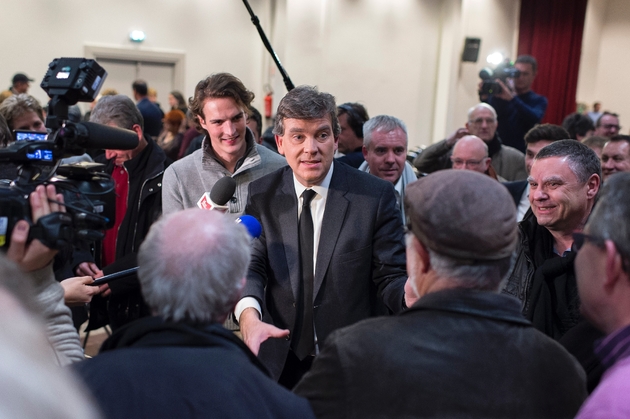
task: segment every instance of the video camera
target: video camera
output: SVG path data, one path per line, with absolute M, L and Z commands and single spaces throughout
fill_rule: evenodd
M 87 122 L 75 123 L 68 120 L 68 108 L 78 102 L 91 102 L 96 98 L 108 73 L 95 60 L 82 58 L 58 58 L 51 62 L 41 85 L 50 98 L 45 126 L 52 130 L 45 141 L 27 139 L 13 143 L 0 151 L 0 163 L 8 162 L 18 165 L 18 177 L 8 186 L 0 186 L 0 248 L 7 249 L 14 225 L 23 218 L 32 225 L 29 240 L 36 238 L 49 247 L 60 249 L 82 240 L 91 241 L 100 239 L 104 236 L 102 230 L 113 227 L 115 220 L 115 184 L 111 176 L 103 172 L 103 165 L 95 163 L 81 163 L 69 165 L 59 165 L 62 158 L 86 153 L 86 149 L 135 149 L 138 145 L 138 137 L 133 131 Z M 66 213 L 54 213 L 40 219 L 36 225 L 32 223 L 29 196 L 39 184 L 54 184 L 58 192 L 64 196 Z
M 483 80 L 482 86 L 480 91 L 480 95 L 499 94 L 503 91 L 498 82 L 494 81 L 497 79 L 501 80 L 504 84 L 509 85 L 508 79 L 516 78 L 520 76 L 520 71 L 514 67 L 514 65 L 507 59 L 506 61 L 500 64 L 493 70 L 487 67 L 482 69 L 479 73 L 479 77 Z

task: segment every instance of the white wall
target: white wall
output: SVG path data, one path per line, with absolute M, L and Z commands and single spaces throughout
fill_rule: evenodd
M 313 84 L 335 95 L 338 102 L 357 101 L 366 105 L 371 116 L 386 113 L 402 118 L 409 127 L 411 145 L 430 144 L 464 123 L 466 109 L 476 103 L 477 74 L 489 52 L 495 48 L 513 53 L 518 20 L 519 0 L 249 0 L 294 84 Z M 242 2 L 237 0 L 104 0 L 99 2 L 92 0 L 22 0 L 3 3 L 2 13 L 5 18 L 0 28 L 0 44 L 4 59 L 0 71 L 0 79 L 7 87 L 14 72 L 23 71 L 37 79 L 30 92 L 43 102 L 48 98 L 38 86 L 50 60 L 60 56 L 83 56 L 87 45 L 185 54 L 185 66 L 180 88 L 190 96 L 196 83 L 208 74 L 220 71 L 232 72 L 257 94 L 255 105 L 261 110 L 266 83 L 274 89 L 274 107 L 286 91 L 277 70 L 265 50 Z M 482 37 L 480 62 L 476 64 L 461 64 L 460 59 L 465 35 Z M 148 39 L 141 45 L 130 44 L 128 33 L 133 29 L 145 30 Z M 164 102 L 166 92 L 159 92 L 159 96 Z
M 626 0 L 589 0 L 585 26 L 577 94 L 577 100 L 586 103 L 590 106 L 594 101 L 601 101 L 603 110 L 609 110 L 620 114 L 623 133 L 627 133 L 630 122 L 630 103 L 627 98 L 630 97 L 630 84 L 627 70 L 630 66 L 630 3 Z
M 477 88 L 480 80 L 478 76 L 480 70 L 491 65 L 485 60 L 490 53 L 499 52 L 513 60 L 516 58 L 518 35 L 518 28 L 520 5 L 520 1 L 490 0 L 464 0 L 462 10 L 462 32 L 459 45 L 460 53 L 463 47 L 465 37 L 472 37 L 481 38 L 481 46 L 477 63 L 458 63 L 457 69 L 458 73 L 455 90 L 454 122 L 447 124 L 447 134 L 463 126 L 467 120 L 467 110 L 479 102 Z
M 84 0 L 31 0 L 9 1 L 4 0 L 2 6 L 3 23 L 0 27 L 0 49 L 3 53 L 3 63 L 0 69 L 0 81 L 8 87 L 12 75 L 21 70 L 37 80 L 29 92 L 44 102 L 48 97 L 39 87 L 48 64 L 56 56 L 84 56 L 84 45 L 91 44 L 115 47 L 178 52 L 186 53 L 184 84 L 178 87 L 190 95 L 198 81 L 211 73 L 221 71 L 233 72 L 249 86 L 257 86 L 261 84 L 260 60 L 262 49 L 257 33 L 242 2 L 231 0 L 108 0 L 104 1 Z M 128 39 L 128 33 L 135 28 L 145 31 L 147 38 L 142 45 L 132 44 Z M 249 0 L 253 8 L 262 9 L 268 0 Z M 131 79 L 128 91 L 119 93 L 131 94 Z M 163 101 L 167 92 L 159 92 Z

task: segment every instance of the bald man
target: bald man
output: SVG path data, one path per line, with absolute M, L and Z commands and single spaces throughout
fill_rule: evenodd
M 505 181 L 502 177 L 498 176 L 496 172 L 492 167 L 491 163 L 492 159 L 488 156 L 488 145 L 480 138 L 473 135 L 469 135 L 461 138 L 455 145 L 450 159 L 454 170 L 470 170 L 485 174 L 497 180 Z
M 417 156 L 413 163 L 418 170 L 423 173 L 431 173 L 438 170 L 452 168 L 450 157 L 454 146 L 462 138 L 469 135 L 475 135 L 485 142 L 488 147 L 488 156 L 492 158 L 492 169 L 503 178 L 512 181 L 526 179 L 527 175 L 524 164 L 524 154 L 516 149 L 503 144 L 497 133 L 497 115 L 495 109 L 486 103 L 479 103 L 469 109 L 467 121 L 464 127 L 457 130 L 449 137 L 430 146 Z

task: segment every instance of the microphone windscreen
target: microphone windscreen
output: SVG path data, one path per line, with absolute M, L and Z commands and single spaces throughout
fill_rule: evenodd
M 76 125 L 82 125 L 88 130 L 88 138 L 82 146 L 86 148 L 99 149 L 122 150 L 129 150 L 134 149 L 138 146 L 139 140 L 137 133 L 131 130 L 90 122 L 83 122 Z
M 248 232 L 252 238 L 257 238 L 261 235 L 262 231 L 262 227 L 259 221 L 255 217 L 248 215 L 242 215 L 234 221 L 245 226 Z
M 236 188 L 236 182 L 233 178 L 229 176 L 225 176 L 217 181 L 210 191 L 210 198 L 213 203 L 222 206 L 226 205 L 228 201 L 232 198 L 235 192 Z

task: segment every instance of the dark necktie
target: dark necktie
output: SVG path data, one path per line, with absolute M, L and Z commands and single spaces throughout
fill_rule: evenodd
M 314 271 L 313 261 L 314 253 L 314 230 L 310 204 L 316 193 L 315 191 L 308 189 L 302 193 L 303 203 L 300 217 L 298 234 L 299 238 L 301 269 L 302 284 L 300 288 L 302 292 L 301 309 L 296 312 L 300 327 L 295 327 L 299 334 L 295 338 L 292 343 L 292 347 L 297 357 L 302 360 L 314 352 L 314 330 L 313 307 L 313 293 Z

